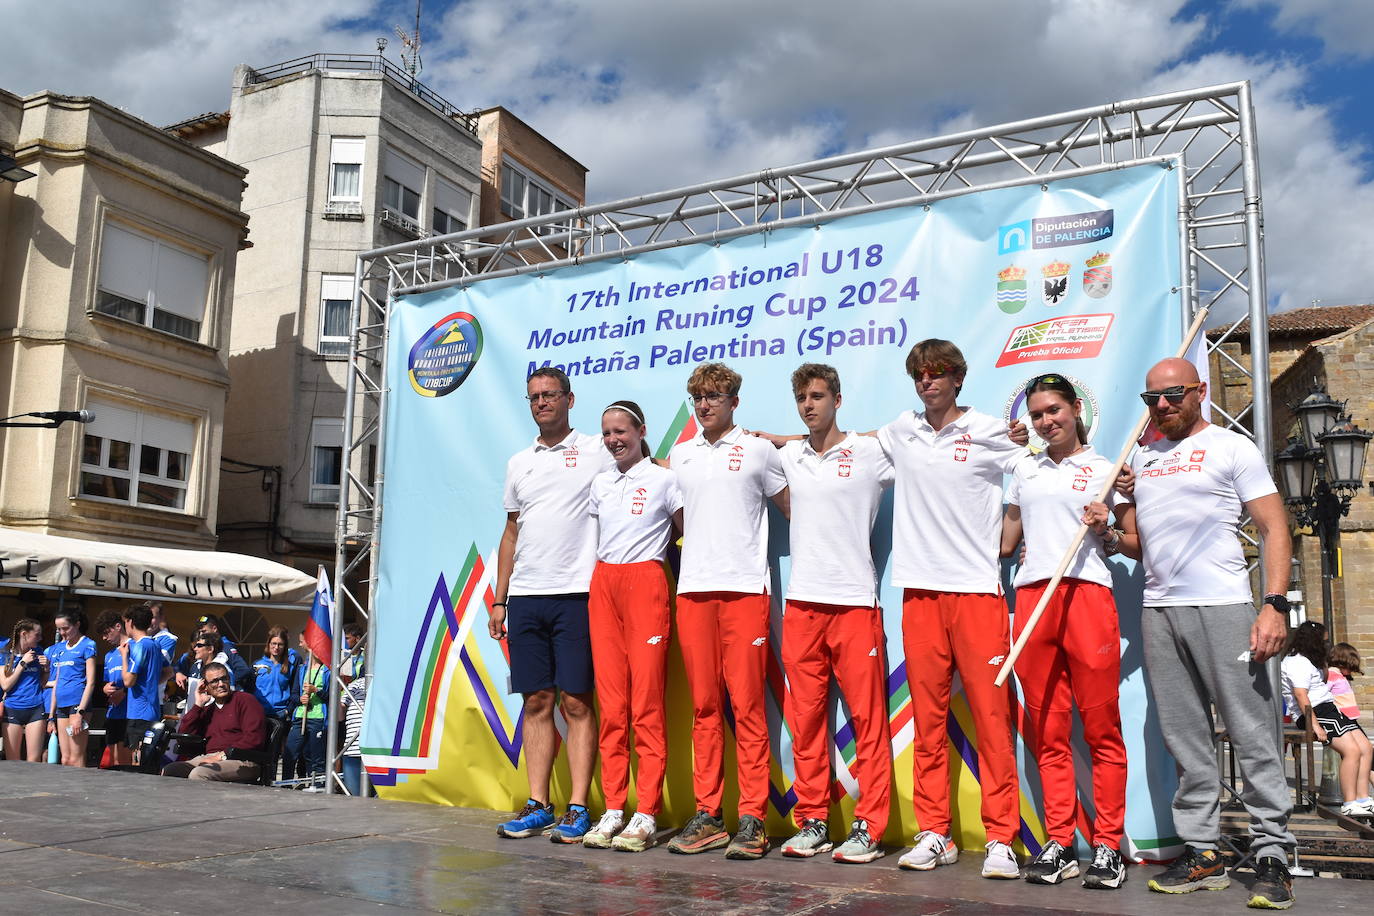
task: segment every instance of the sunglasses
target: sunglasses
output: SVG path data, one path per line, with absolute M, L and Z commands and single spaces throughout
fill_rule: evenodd
M 1190 391 L 1200 388 L 1201 382 L 1172 386 L 1158 390 L 1148 390 L 1140 393 L 1140 397 L 1145 404 L 1152 407 L 1156 405 L 1160 397 L 1164 398 L 1172 405 L 1179 405 Z
M 944 364 L 933 364 L 919 367 L 914 377 L 919 380 L 923 377 L 931 379 L 935 379 L 942 378 L 950 372 L 951 368 Z
M 193 648 L 213 648 L 213 645 L 209 643 L 198 642 L 193 644 Z
M 209 686 L 229 685 L 229 678 L 224 676 L 207 680 L 206 683 Z

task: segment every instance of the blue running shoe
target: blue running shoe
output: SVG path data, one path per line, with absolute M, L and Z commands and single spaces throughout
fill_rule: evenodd
M 550 840 L 555 843 L 572 844 L 580 844 L 584 836 L 591 828 L 590 813 L 586 807 L 578 805 L 570 805 L 566 812 L 550 832 Z
M 553 804 L 544 805 L 530 798 L 513 819 L 498 825 L 497 830 L 498 835 L 507 838 L 525 838 L 546 832 L 555 822 Z

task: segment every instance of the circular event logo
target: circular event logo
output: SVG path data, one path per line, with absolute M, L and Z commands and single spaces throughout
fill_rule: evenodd
M 443 318 L 429 329 L 411 348 L 408 357 L 408 376 L 414 390 L 424 397 L 440 397 L 451 393 L 465 381 L 475 366 L 481 354 L 483 343 L 482 331 L 476 318 L 465 312 L 455 312 Z
M 1025 391 L 1025 387 L 1034 379 L 1045 373 L 1039 373 L 1026 378 L 1013 392 L 1006 402 L 1004 408 L 1004 419 L 1009 423 L 1016 418 L 1027 425 L 1029 433 L 1029 446 L 1032 452 L 1037 454 L 1044 450 L 1046 443 L 1036 432 L 1029 419 Z M 1095 394 L 1078 378 L 1062 373 L 1055 373 L 1061 375 L 1071 383 L 1082 401 L 1082 419 L 1087 432 L 1087 437 L 1089 444 L 1095 436 L 1099 414 L 1099 406 Z

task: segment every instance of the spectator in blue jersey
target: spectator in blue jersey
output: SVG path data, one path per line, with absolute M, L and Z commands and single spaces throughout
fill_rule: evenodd
M 275 626 L 268 629 L 268 639 L 264 654 L 254 665 L 254 693 L 267 715 L 285 720 L 290 718 L 298 655 L 289 646 L 289 633 L 285 627 Z
M 151 611 L 146 606 L 135 606 L 124 610 L 124 623 L 127 639 L 119 648 L 123 665 L 121 674 L 122 680 L 128 692 L 126 745 L 136 750 L 144 734 L 161 716 L 158 700 L 158 689 L 161 682 L 162 654 L 156 643 L 148 634 L 152 621 Z
M 55 617 L 55 625 L 58 639 L 52 648 L 52 675 L 55 686 L 55 717 L 62 764 L 66 766 L 85 767 L 89 725 L 88 712 L 99 681 L 95 642 L 86 635 L 88 620 L 84 612 L 79 610 L 65 610 Z
M 111 647 L 104 657 L 101 689 L 107 704 L 105 727 L 106 762 L 101 765 L 115 767 L 132 765 L 133 759 L 131 750 L 126 743 L 127 731 L 127 692 L 122 679 L 123 662 L 119 647 L 127 640 L 122 615 L 119 610 L 111 608 L 103 611 L 95 621 L 92 631 Z
M 46 743 L 46 716 L 42 701 L 43 686 L 47 680 L 48 659 L 40 649 L 41 637 L 41 623 L 25 617 L 16 623 L 11 640 L 9 657 L 0 673 L 0 686 L 6 693 L 4 717 L 4 745 L 7 759 L 15 761 L 42 762 Z
M 283 754 L 284 779 L 323 775 L 325 771 L 325 734 L 328 722 L 327 713 L 330 679 L 330 671 L 324 662 L 310 654 L 303 632 L 299 638 L 299 649 L 307 655 L 308 662 L 297 666 L 293 687 L 294 706 Z
M 173 675 L 178 637 L 167 628 L 161 603 L 157 601 L 145 602 L 152 613 L 152 625 L 149 634 L 155 641 L 162 653 L 164 662 L 159 698 L 160 703 L 165 702 L 166 698 L 167 683 Z

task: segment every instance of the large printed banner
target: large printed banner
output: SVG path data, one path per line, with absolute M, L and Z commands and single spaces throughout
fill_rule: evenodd
M 395 302 L 390 327 L 384 502 L 374 670 L 363 734 L 365 764 L 385 797 L 502 809 L 520 805 L 527 793 L 521 748 L 521 699 L 508 692 L 508 658 L 485 629 L 503 523 L 502 488 L 506 460 L 537 435 L 524 398 L 526 376 L 539 366 L 560 366 L 573 378 L 573 426 L 596 434 L 604 405 L 627 396 L 643 405 L 657 455 L 696 432 L 684 384 L 696 364 L 723 360 L 745 377 L 736 419 L 747 428 L 801 433 L 788 376 L 804 360 L 834 364 L 843 380 L 842 427 L 867 431 L 920 404 L 903 369 L 906 352 L 919 340 L 941 336 L 961 345 L 970 367 L 960 402 L 993 414 L 1021 416 L 1027 379 L 1050 370 L 1069 376 L 1082 394 L 1090 437 L 1112 459 L 1137 420 L 1145 368 L 1175 350 L 1180 339 L 1178 177 L 1165 167 L 1149 165 L 1035 186 L 981 192 L 932 204 L 841 218 L 817 227 L 771 231 L 718 244 L 691 244 L 630 258 L 490 281 Z M 1130 762 L 1127 828 L 1132 851 L 1144 857 L 1164 857 L 1176 843 L 1168 811 L 1175 773 L 1151 718 L 1139 636 L 1140 580 L 1128 561 L 1115 560 L 1122 627 L 1121 703 Z M 890 502 L 873 538 L 881 572 L 895 769 L 894 817 L 885 840 L 897 846 L 918 829 L 911 811 L 911 715 L 901 637 L 900 593 L 885 583 L 890 549 Z M 782 595 L 789 571 L 787 522 L 772 512 L 774 618 L 769 693 L 773 756 L 770 833 L 787 834 L 794 798 L 789 737 L 781 715 L 786 688 L 778 656 Z M 957 842 L 980 845 L 978 741 L 961 693 L 948 715 Z M 675 649 L 669 687 L 669 768 L 662 824 L 682 823 L 692 814 L 690 702 Z M 851 813 L 853 742 L 844 705 L 834 701 L 835 795 L 846 819 Z M 1021 745 L 1021 841 L 1033 852 L 1043 839 L 1037 768 Z M 1086 754 L 1078 757 L 1084 824 L 1092 813 Z M 555 798 L 567 799 L 567 768 L 555 772 Z

